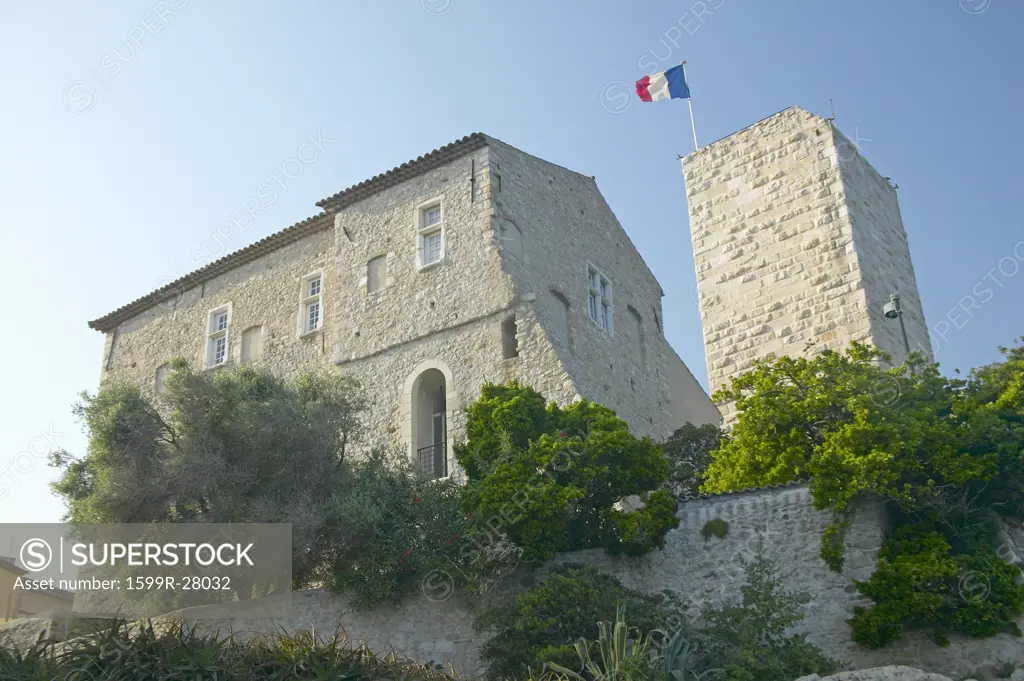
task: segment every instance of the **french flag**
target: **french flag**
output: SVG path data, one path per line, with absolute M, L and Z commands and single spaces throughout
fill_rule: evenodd
M 642 101 L 649 102 L 667 98 L 678 98 L 687 99 L 691 96 L 686 82 L 683 66 L 679 65 L 669 69 L 664 72 L 645 76 L 636 82 L 636 91 Z

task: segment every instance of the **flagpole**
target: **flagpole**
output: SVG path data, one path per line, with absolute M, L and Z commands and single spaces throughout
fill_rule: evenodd
M 687 99 L 688 103 L 695 148 L 696 151 L 699 147 L 695 126 L 692 103 L 692 92 Z M 689 88 L 689 84 L 686 80 L 685 64 L 687 63 L 684 59 L 681 63 L 683 72 L 684 79 L 687 83 L 687 88 Z

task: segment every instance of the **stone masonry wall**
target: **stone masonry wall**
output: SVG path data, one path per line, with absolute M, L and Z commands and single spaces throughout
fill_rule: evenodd
M 275 251 L 150 309 L 123 323 L 107 335 L 101 380 L 125 380 L 139 385 L 148 391 L 154 390 L 157 367 L 176 357 L 182 357 L 201 367 L 204 359 L 208 312 L 222 305 L 232 304 L 228 339 L 230 363 L 241 361 L 242 332 L 254 326 L 263 326 L 261 364 L 281 376 L 290 377 L 307 370 L 330 366 L 330 349 L 324 334 L 331 329 L 331 318 L 327 316 L 320 332 L 299 337 L 297 323 L 302 277 L 317 269 L 323 268 L 324 309 L 329 316 L 336 301 L 332 296 L 338 285 L 337 269 L 332 268 L 334 241 L 330 218 L 324 217 L 324 230 Z
M 1010 662 L 1024 663 L 1024 642 L 1007 634 L 978 640 L 954 635 L 946 648 L 937 646 L 920 633 L 909 634 L 890 647 L 873 651 L 861 649 L 851 642 L 848 622 L 854 606 L 870 604 L 855 591 L 852 579 L 865 579 L 872 573 L 883 536 L 884 516 L 876 509 L 866 509 L 854 519 L 847 536 L 846 564 L 842 575 L 829 571 L 819 555 L 820 537 L 830 515 L 814 509 L 806 485 L 791 485 L 716 496 L 684 503 L 679 509 L 680 527 L 668 534 L 665 548 L 640 558 L 613 558 L 596 549 L 564 555 L 560 560 L 594 565 L 630 586 L 650 593 L 673 590 L 697 612 L 702 605 L 738 600 L 744 579 L 743 565 L 761 550 L 775 562 L 783 586 L 808 596 L 799 630 L 830 655 L 857 669 L 902 664 L 963 679 L 981 666 Z M 462 592 L 451 592 L 443 575 L 435 575 L 422 594 L 370 611 L 353 610 L 343 597 L 319 591 L 298 593 L 293 596 L 294 613 L 288 620 L 259 620 L 243 614 L 248 605 L 208 606 L 182 612 L 184 618 L 203 616 L 202 628 L 267 633 L 311 627 L 329 637 L 341 625 L 352 641 L 366 641 L 374 651 L 386 652 L 392 649 L 416 658 L 454 664 L 458 672 L 479 675 L 483 670 L 478 651 L 490 634 L 472 630 L 473 604 Z M 711 519 L 724 519 L 728 524 L 726 537 L 703 539 L 701 529 Z M 519 579 L 509 578 L 506 588 L 518 588 Z M 536 576 L 543 577 L 549 567 L 543 567 Z
M 454 468 L 450 445 L 464 432 L 462 406 L 477 398 L 484 380 L 505 381 L 508 368 L 502 357 L 501 322 L 514 304 L 511 280 L 503 273 L 491 229 L 492 201 L 488 174 L 489 150 L 483 148 L 343 209 L 336 215 L 337 267 L 341 281 L 334 313 L 334 361 L 342 371 L 358 377 L 369 391 L 368 429 L 375 444 L 389 444 L 413 453 L 417 445 L 412 423 L 413 380 L 426 369 L 436 368 L 445 373 L 449 468 Z M 441 262 L 420 268 L 417 258 L 418 219 L 422 207 L 438 201 L 441 205 L 444 248 Z M 368 262 L 382 256 L 386 258 L 386 273 L 379 291 L 368 291 Z
M 685 404 L 696 423 L 718 422 L 718 414 L 697 381 L 689 382 L 675 372 L 678 360 L 661 333 L 662 289 L 597 189 L 595 180 L 494 141 L 491 145 L 490 184 L 495 203 L 494 231 L 506 237 L 499 240 L 503 266 L 511 276 L 520 300 L 529 305 L 528 324 L 539 324 L 580 396 L 612 407 L 638 433 L 664 439 L 683 423 L 675 418 Z M 587 265 L 593 266 L 612 282 L 613 324 L 609 334 L 589 318 Z M 568 302 L 568 338 L 564 326 L 565 302 Z
M 766 354 L 800 356 L 806 352 L 844 348 L 851 340 L 868 341 L 902 359 L 898 323 L 882 319 L 882 308 L 892 290 L 900 291 L 912 345 L 928 340 L 895 192 L 829 121 L 794 106 L 688 155 L 682 163 L 687 190 L 710 386 L 712 393 Z
M 898 321 L 885 319 L 883 309 L 893 293 L 898 293 L 910 348 L 921 350 L 928 359 L 932 359 L 932 349 L 912 263 L 907 235 L 902 222 L 896 189 L 869 164 L 850 140 L 832 128 L 844 194 L 864 289 L 867 298 L 872 340 L 878 347 L 889 352 L 897 364 L 905 358 L 906 353 Z

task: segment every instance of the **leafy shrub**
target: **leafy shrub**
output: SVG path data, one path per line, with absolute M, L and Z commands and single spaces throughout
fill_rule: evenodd
M 840 664 L 828 657 L 802 635 L 787 632 L 802 619 L 799 608 L 802 599 L 780 587 L 773 563 L 760 553 L 745 566 L 746 579 L 740 600 L 717 607 L 706 607 L 702 613 L 704 624 L 698 628 L 687 624 L 674 629 L 675 634 L 666 641 L 664 635 L 654 636 L 654 630 L 665 628 L 653 627 L 641 617 L 632 617 L 628 628 L 621 608 L 617 613 L 614 627 L 605 621 L 599 624 L 597 641 L 577 640 L 574 647 L 579 659 L 573 668 L 561 660 L 550 661 L 541 681 L 700 681 L 704 679 L 721 679 L 725 681 L 785 681 L 811 674 L 828 675 L 840 670 Z M 564 655 L 565 647 L 553 649 Z
M 438 666 L 390 658 L 377 658 L 364 647 L 353 648 L 340 636 L 323 641 L 306 632 L 260 639 L 245 643 L 198 634 L 195 628 L 175 627 L 160 632 L 147 624 L 133 628 L 120 621 L 106 631 L 59 645 L 40 644 L 28 651 L 20 652 L 0 647 L 0 678 L 11 681 L 40 681 L 44 679 L 60 679 L 68 681 L 136 681 L 140 679 L 159 679 L 163 681 L 195 681 L 199 679 L 215 679 L 219 681 L 291 681 L 295 679 L 347 679 L 351 681 L 383 678 L 426 681 L 451 681 Z
M 455 447 L 456 458 L 468 476 L 462 508 L 492 529 L 502 533 L 523 550 L 523 559 L 539 563 L 563 552 L 602 546 L 612 553 L 639 555 L 663 546 L 665 533 L 678 526 L 675 501 L 665 490 L 657 489 L 665 483 L 669 463 L 650 439 L 632 436 L 625 422 L 604 406 L 582 401 L 563 408 L 553 403 L 546 405 L 542 394 L 513 382 L 507 385 L 484 384 L 480 399 L 467 408 L 467 442 Z M 638 495 L 646 506 L 629 514 L 614 507 L 621 499 Z
M 592 642 L 582 638 L 575 642 L 574 646 L 581 668 L 580 673 L 553 662 L 548 662 L 546 666 L 561 677 L 581 681 L 646 681 L 655 677 L 657 673 L 657 656 L 651 645 L 651 636 L 627 625 L 625 619 L 625 607 L 620 604 L 617 609 L 615 622 L 597 622 L 598 638 Z
M 507 602 L 482 614 L 475 622 L 478 629 L 496 629 L 498 633 L 481 648 L 482 659 L 488 663 L 488 676 L 494 679 L 526 676 L 530 670 L 539 671 L 546 662 L 554 662 L 570 668 L 579 664 L 573 643 L 581 638 L 593 637 L 597 632 L 597 622 L 613 621 L 620 606 L 625 608 L 625 613 L 632 625 L 643 631 L 678 629 L 683 612 L 679 602 L 668 595 L 648 595 L 626 588 L 616 578 L 599 573 L 596 568 L 565 564 L 555 568 L 547 578 L 522 594 L 516 595 Z
M 887 369 L 879 365 L 892 358 L 871 347 L 853 342 L 845 353 L 826 351 L 813 357 L 764 359 L 715 395 L 716 401 L 735 401 L 739 419 L 713 455 L 702 488 L 709 493 L 808 478 L 815 507 L 833 512 L 833 520 L 821 537 L 821 556 L 832 570 L 842 570 L 846 532 L 855 513 L 867 503 L 883 503 L 897 532 L 890 538 L 874 576 L 857 587 L 874 600 L 874 606 L 856 611 L 852 625 L 853 639 L 870 648 L 887 644 L 909 628 L 930 629 L 935 640 L 944 643 L 947 630 L 980 637 L 1016 628 L 1014 621 L 1024 610 L 1024 587 L 1015 583 L 1016 570 L 998 555 L 998 521 L 1024 518 L 1024 345 L 1002 351 L 1006 360 L 973 370 L 967 380 L 947 378 L 915 352 L 903 365 Z
M 701 530 L 701 534 L 705 541 L 709 539 L 713 536 L 722 539 L 727 535 L 729 526 L 726 520 L 719 518 L 715 518 L 705 523 Z
M 324 525 L 318 538 L 317 550 L 325 559 L 323 574 L 313 575 L 334 590 L 348 590 L 356 607 L 370 607 L 383 602 L 393 602 L 418 591 L 425 576 L 441 569 L 452 588 L 464 581 L 461 572 L 451 566 L 468 563 L 464 540 L 473 529 L 460 510 L 460 488 L 452 482 L 428 480 L 403 456 L 375 450 L 369 457 L 348 464 L 337 491 L 326 504 Z
M 704 473 L 712 459 L 712 452 L 718 449 L 724 438 L 724 434 L 720 427 L 713 424 L 698 426 L 688 423 L 675 431 L 661 446 L 662 451 L 670 465 L 666 488 L 678 499 L 687 499 L 699 495 Z
M 364 398 L 356 382 L 332 372 L 309 373 L 287 382 L 266 371 L 246 366 L 207 372 L 194 370 L 183 360 L 175 360 L 162 395 L 154 397 L 127 383 L 106 382 L 94 397 L 84 393 L 75 411 L 89 432 L 88 453 L 81 458 L 62 451 L 53 453 L 50 463 L 62 472 L 53 489 L 68 505 L 66 520 L 74 524 L 105 523 L 291 523 L 293 544 L 293 575 L 302 580 L 320 561 L 313 548 L 323 520 L 326 500 L 339 488 L 348 443 L 359 434 Z M 189 592 L 178 592 L 180 608 L 191 604 Z M 239 588 L 240 598 L 251 596 Z
M 789 629 L 803 620 L 798 606 L 805 600 L 782 587 L 776 575 L 774 563 L 759 554 L 745 566 L 746 579 L 740 600 L 721 607 L 704 609 L 705 626 L 696 633 L 705 670 L 711 667 L 722 669 L 719 677 L 728 681 L 777 681 L 781 679 L 793 679 L 815 673 L 825 677 L 839 670 L 840 664 L 828 657 L 802 634 L 788 634 Z
M 1017 583 L 1018 570 L 990 552 L 952 553 L 950 544 L 941 533 L 903 525 L 883 545 L 876 570 L 869 580 L 855 584 L 858 590 L 876 602 L 871 608 L 856 607 L 851 627 L 854 640 L 870 649 L 880 647 L 896 639 L 905 628 L 930 627 L 937 642 L 946 644 L 945 631 L 953 631 L 973 636 L 988 636 L 1017 628 L 1012 623 L 1015 614 L 1024 609 L 1024 586 Z

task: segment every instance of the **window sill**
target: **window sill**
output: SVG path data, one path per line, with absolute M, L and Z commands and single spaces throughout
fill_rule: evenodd
M 431 263 L 423 265 L 419 265 L 417 269 L 421 272 L 427 270 L 432 269 L 444 264 L 445 260 L 443 257 L 441 260 Z
M 312 337 L 322 333 L 323 331 L 323 327 L 319 327 L 316 329 L 299 333 L 298 338 L 302 339 Z
M 231 364 L 231 360 L 227 360 L 218 364 L 207 365 L 203 367 L 203 372 L 210 372 L 225 368 Z

